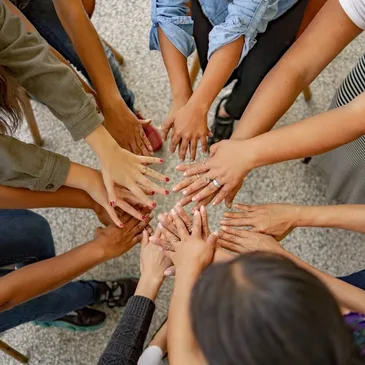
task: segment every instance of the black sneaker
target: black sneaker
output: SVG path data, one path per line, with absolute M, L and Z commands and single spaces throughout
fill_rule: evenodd
M 127 278 L 114 281 L 100 282 L 96 282 L 99 284 L 100 298 L 95 304 L 101 304 L 106 303 L 109 308 L 120 307 L 124 307 L 127 303 L 130 297 L 132 297 L 134 294 L 138 284 L 138 279 Z
M 217 107 L 215 115 L 214 122 L 211 129 L 213 136 L 208 138 L 208 143 L 209 147 L 214 144 L 219 142 L 222 140 L 230 138 L 233 132 L 234 126 L 235 118 L 229 117 L 223 117 L 219 116 L 219 111 L 223 102 L 227 100 L 229 96 L 225 96 L 227 97 L 222 98 Z
M 104 326 L 106 316 L 104 312 L 92 308 L 84 307 L 86 308 L 79 309 L 69 313 L 63 317 L 60 318 L 53 321 L 35 321 L 34 324 L 44 328 L 62 328 L 66 329 L 70 331 L 77 331 L 81 332 L 94 331 Z

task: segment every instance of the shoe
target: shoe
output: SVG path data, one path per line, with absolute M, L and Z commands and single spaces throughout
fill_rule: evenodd
M 158 152 L 162 148 L 163 144 L 162 138 L 158 130 L 152 124 L 148 124 L 150 125 L 143 126 L 144 131 L 152 146 L 154 152 Z M 137 110 L 136 115 L 138 119 L 143 120 L 145 119 L 139 111 L 138 112 Z
M 213 136 L 208 138 L 208 143 L 209 147 L 214 144 L 219 142 L 222 140 L 230 138 L 233 132 L 235 118 L 229 117 L 219 117 L 219 111 L 221 106 L 223 102 L 227 100 L 229 96 L 225 96 L 227 97 L 222 98 L 217 107 L 216 111 L 213 125 L 211 129 Z
M 51 321 L 35 321 L 34 324 L 44 328 L 62 328 L 71 331 L 84 332 L 97 330 L 104 326 L 105 322 L 106 314 L 103 312 L 92 308 L 84 307 L 86 308 L 79 309 L 69 313 L 61 318 Z
M 95 304 L 102 304 L 106 303 L 109 308 L 120 307 L 124 307 L 127 303 L 130 297 L 132 297 L 134 294 L 138 284 L 138 279 L 127 278 L 114 281 L 101 282 L 97 282 L 99 288 L 100 298 Z

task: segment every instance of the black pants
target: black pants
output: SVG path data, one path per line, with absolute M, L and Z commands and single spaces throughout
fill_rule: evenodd
M 308 0 L 301 0 L 279 18 L 269 23 L 266 31 L 257 35 L 257 43 L 249 52 L 240 65 L 232 74 L 227 84 L 237 79 L 237 81 L 225 105 L 225 108 L 228 114 L 236 119 L 240 119 L 244 111 L 255 91 L 265 76 L 278 61 L 294 42 L 305 12 Z M 194 21 L 194 25 L 193 34 L 197 48 L 201 66 L 204 71 L 208 63 L 207 58 L 209 43 L 209 34 L 213 27 L 203 12 L 200 5 L 199 0 L 192 0 L 192 17 Z

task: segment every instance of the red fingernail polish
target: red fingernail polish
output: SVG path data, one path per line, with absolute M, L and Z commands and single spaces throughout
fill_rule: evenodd
M 165 180 L 167 182 L 171 181 L 170 180 L 170 178 L 166 177 Z
M 160 162 L 163 163 L 165 161 L 162 159 L 160 159 Z
M 153 191 L 152 190 L 151 195 L 154 195 L 155 193 L 155 191 Z
M 157 206 L 156 202 L 153 202 L 152 205 L 152 207 L 156 207 Z
M 169 191 L 167 190 L 165 190 L 165 194 L 168 195 L 169 193 Z
M 121 229 L 122 228 L 125 226 L 122 224 L 119 225 Z
M 142 220 L 145 220 L 147 217 L 147 215 L 143 216 L 142 215 Z
M 110 206 L 113 207 L 113 202 L 110 202 Z

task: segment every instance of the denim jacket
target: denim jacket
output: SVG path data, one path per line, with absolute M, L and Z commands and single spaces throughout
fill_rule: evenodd
M 209 41 L 208 60 L 215 51 L 239 38 L 243 35 L 245 40 L 239 64 L 256 42 L 257 33 L 264 33 L 269 21 L 273 20 L 279 17 L 284 13 L 299 0 L 199 0 L 203 11 L 213 26 L 213 28 L 209 35 Z M 152 0 L 152 28 L 150 34 L 150 50 L 160 50 L 157 28 L 160 26 L 166 36 L 183 55 L 187 57 L 193 53 L 195 46 L 192 35 L 193 29 L 193 22 L 186 4 L 188 0 Z

